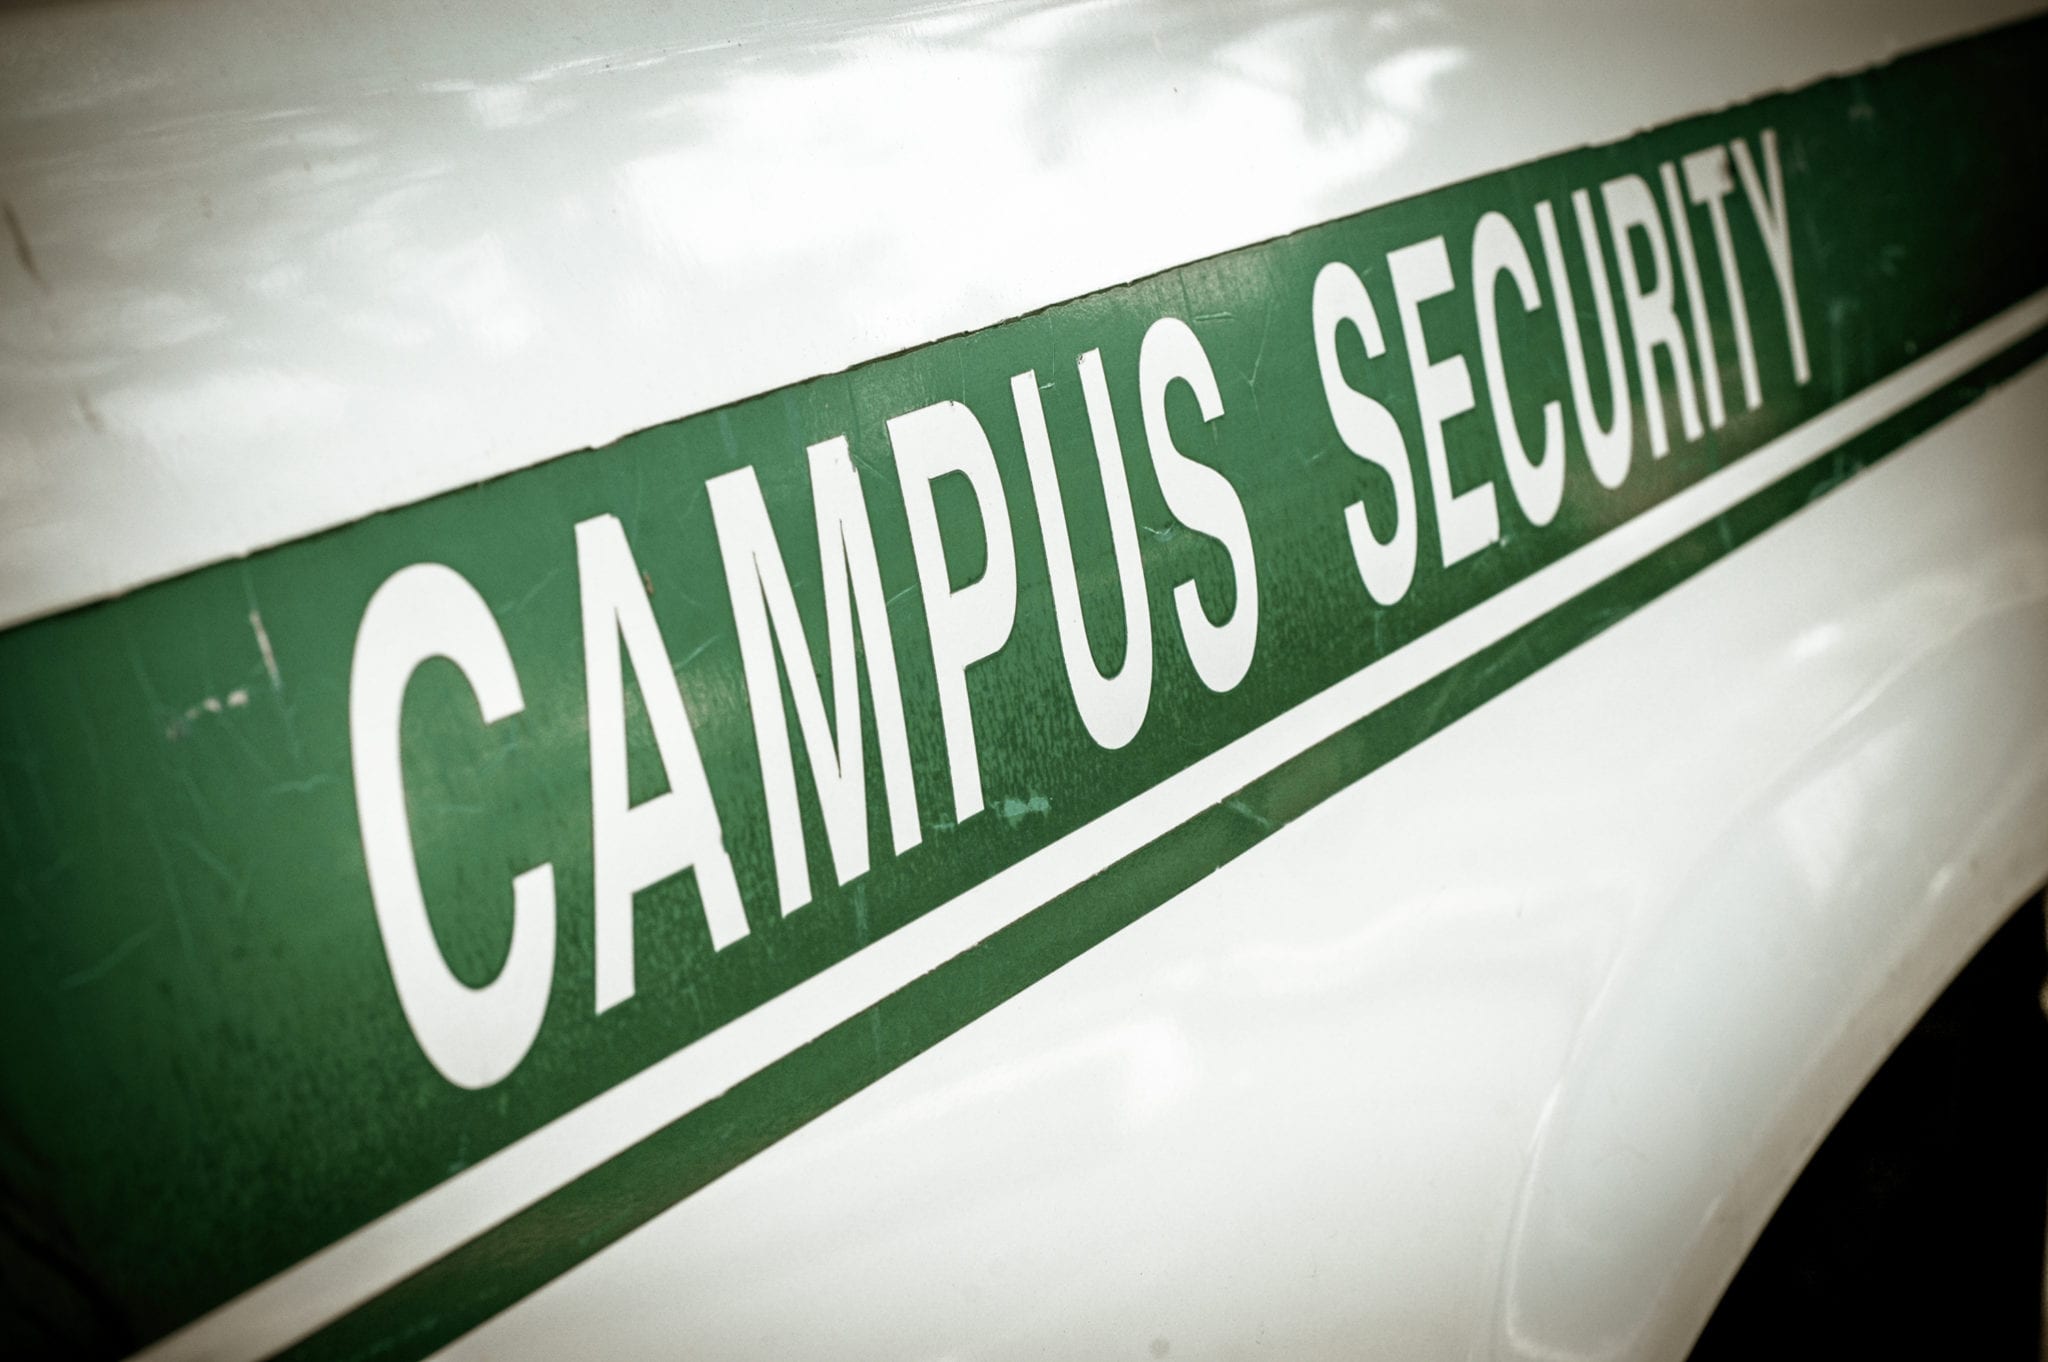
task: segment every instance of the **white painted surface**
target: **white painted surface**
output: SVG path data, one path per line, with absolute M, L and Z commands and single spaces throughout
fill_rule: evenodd
M 1680 1351 L 1778 1192 L 1863 1075 L 1998 914 L 2048 869 L 2048 541 L 2047 382 L 2039 372 L 1273 838 L 1265 846 L 458 1344 L 456 1354 L 963 1357 L 1372 1353 L 1513 1358 L 1664 1356 Z M 141 0 L 0 12 L 0 189 L 26 248 L 0 242 L 0 626 L 64 608 L 798 379 L 1482 171 L 1868 62 L 2021 12 L 2022 4 L 1722 4 L 1702 13 L 1604 0 L 1507 12 L 1477 5 L 996 4 L 904 14 L 901 0 L 812 14 L 559 6 L 516 12 Z
M 188 1325 L 138 1355 L 149 1359 L 256 1358 L 286 1346 L 632 1146 L 835 1027 L 1244 788 L 1255 779 L 1453 668 L 1876 425 L 2048 324 L 2048 292 L 2040 293 L 1478 604 L 863 949 L 841 960 Z M 1456 796 L 1419 807 L 1415 818 L 1458 820 Z M 681 854 L 684 834 L 718 826 L 699 817 L 685 820 L 664 839 Z M 1219 930 L 1210 948 L 1236 949 L 1246 936 Z M 1341 838 L 1325 856 L 1350 861 L 1358 849 Z M 1460 765 L 1451 779 L 1471 784 L 1492 776 Z M 1708 605 L 1739 616 L 1738 598 Z M 1281 858 L 1270 869 L 1284 878 L 1293 863 Z M 374 726 L 395 736 L 395 720 Z M 1834 532 L 1860 533 L 1852 521 Z
M 1752 1238 L 1812 1147 L 1928 999 L 2048 867 L 2048 367 L 2040 367 L 1286 828 L 1176 899 L 456 1343 L 449 1359 L 604 1356 L 890 1359 L 1353 1357 L 1583 1360 L 1681 1357 Z
M 10 624 L 614 438 L 626 432 L 1467 176 L 1845 69 L 2024 12 L 2019 0 L 1735 3 L 1698 7 L 1589 0 L 1540 7 L 1447 3 L 1007 3 L 930 7 L 894 0 L 811 6 L 557 4 L 485 11 L 376 0 L 340 9 L 306 0 L 116 0 L 0 10 L 0 190 L 36 270 L 0 241 L 0 625 Z

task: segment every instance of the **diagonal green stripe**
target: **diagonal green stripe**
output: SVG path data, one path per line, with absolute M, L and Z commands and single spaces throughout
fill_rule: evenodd
M 1246 786 L 1234 799 L 1210 809 L 946 965 L 504 1223 L 499 1229 L 432 1264 L 390 1292 L 281 1356 L 300 1362 L 424 1356 L 472 1329 L 1162 904 L 1336 793 L 1607 629 L 2048 355 L 2045 328 L 1721 516 Z
M 1611 144 L 1579 149 L 1169 272 L 640 434 L 0 636 L 0 1176 L 26 1227 L 3 1245 L 50 1269 L 47 1300 L 0 1302 L 0 1326 L 31 1317 L 100 1352 L 162 1338 L 288 1273 L 728 1028 L 741 1028 L 795 987 L 1060 844 L 1250 735 L 1720 472 L 2048 286 L 2041 20 Z M 424 1349 L 615 1238 L 1891 447 L 2039 349 L 2037 339 L 1252 783 L 1236 795 L 425 1267 L 304 1345 L 345 1356 Z M 871 868 L 840 886 L 809 769 L 795 762 L 812 902 L 782 913 L 757 736 L 707 481 L 750 467 L 815 654 L 825 633 L 806 445 L 842 436 L 868 507 L 901 672 L 920 844 L 894 854 L 871 679 L 861 682 Z M 1728 423 L 1686 439 L 1669 355 L 1655 360 L 1628 427 L 1635 459 L 1619 488 L 1596 475 L 1572 418 L 1537 205 L 1563 226 L 1576 318 L 1598 334 L 1572 206 L 1587 191 L 1714 146 L 1780 150 L 1811 380 L 1800 385 L 1762 234 L 1739 186 L 1729 205 L 1764 402 L 1742 403 L 1735 335 L 1725 302 L 1707 307 Z M 349 675 L 358 630 L 380 586 L 420 563 L 459 573 L 486 603 L 521 680 L 524 708 L 482 724 L 477 697 L 449 662 L 421 666 L 405 694 L 401 725 L 406 823 L 416 844 L 435 951 L 470 986 L 502 968 L 510 940 L 512 877 L 546 862 L 557 890 L 555 958 L 533 1046 L 502 1079 L 474 1089 L 452 1084 L 430 1060 L 400 1007 L 365 867 Z M 611 516 L 633 554 L 691 723 L 750 931 L 715 946 L 694 878 L 668 878 L 637 897 L 634 957 L 640 986 L 617 1007 L 599 1007 L 592 903 L 591 698 L 582 648 L 576 525 Z M 1011 640 L 968 677 L 989 809 L 956 815 L 920 575 L 888 422 L 936 402 L 963 402 L 986 428 L 1009 509 L 1019 589 Z M 1099 479 L 1079 357 L 1099 350 L 1136 510 L 1156 673 L 1149 718 L 1127 747 L 1106 750 L 1082 725 L 1062 661 L 1040 522 L 1010 380 L 1036 373 L 1078 566 L 1079 602 L 1093 656 L 1114 661 L 1126 645 L 1109 507 Z M 1184 386 L 1168 394 L 1172 439 L 1243 503 L 1263 602 L 1244 682 L 1220 691 L 1197 675 L 1171 591 L 1191 581 L 1211 619 L 1235 609 L 1234 560 L 1168 504 L 1147 434 L 1137 378 L 1144 337 L 1163 318 L 1186 323 L 1217 378 L 1223 413 L 1204 420 Z M 1366 594 L 1347 538 L 1345 508 L 1360 501 L 1383 527 L 1393 511 L 1392 483 L 1348 448 L 1331 418 L 1311 326 L 1313 281 L 1332 262 L 1352 268 L 1386 332 L 1387 354 L 1369 359 L 1357 335 L 1340 331 L 1344 382 L 1385 405 L 1416 476 L 1413 589 L 1385 608 Z M 1522 439 L 1537 439 L 1544 402 L 1566 404 L 1565 501 L 1540 526 L 1506 482 L 1470 288 L 1471 244 L 1482 214 L 1501 212 L 1535 261 L 1544 310 L 1497 309 Z M 1447 567 L 1390 253 L 1443 237 L 1453 293 L 1420 304 L 1431 351 L 1471 365 L 1475 407 L 1443 427 L 1455 486 L 1491 484 L 1501 541 Z M 988 555 L 962 478 L 939 478 L 933 497 L 952 582 L 971 579 Z M 644 801 L 669 785 L 640 690 L 623 700 L 632 797 Z M 1692 214 L 1709 299 L 1721 299 L 1710 230 Z M 1659 394 L 1672 449 L 1649 454 L 1648 392 Z M 307 1306 L 265 1349 L 333 1317 Z M 1594 407 L 1604 408 L 1610 376 L 1595 358 Z

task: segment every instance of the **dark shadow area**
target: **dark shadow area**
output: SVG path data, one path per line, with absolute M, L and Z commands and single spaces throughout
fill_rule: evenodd
M 2042 896 L 2036 895 L 1990 939 L 1887 1060 L 1814 1155 L 1725 1294 L 1692 1353 L 1693 1362 L 1787 1358 L 1947 1358 L 2031 1362 L 2042 1357 L 2043 1248 L 2048 1219 L 2048 1019 L 2043 1015 L 2042 990 L 2047 967 Z

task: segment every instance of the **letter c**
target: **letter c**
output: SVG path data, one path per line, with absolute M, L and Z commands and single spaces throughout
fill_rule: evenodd
M 452 1084 L 471 1089 L 486 1088 L 507 1076 L 525 1056 L 541 1026 L 552 984 L 555 948 L 555 897 L 552 864 L 543 863 L 514 877 L 513 941 L 497 979 L 473 989 L 450 970 L 433 934 L 421 887 L 406 806 L 401 757 L 401 720 L 405 693 L 415 669 L 431 658 L 444 657 L 456 664 L 474 690 L 486 725 L 520 712 L 524 700 L 508 650 L 489 607 L 468 580 L 444 564 L 414 564 L 395 573 L 380 586 L 365 609 L 354 647 L 349 690 L 350 733 L 357 811 L 373 904 L 401 1008 L 426 1057 Z

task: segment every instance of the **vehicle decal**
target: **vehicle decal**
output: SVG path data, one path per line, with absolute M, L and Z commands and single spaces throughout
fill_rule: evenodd
M 1120 929 L 1296 817 L 1781 520 L 2041 355 L 2048 318 L 2048 150 L 2042 146 L 2048 25 L 2037 22 L 1448 187 L 741 402 L 0 635 L 0 840 L 10 892 L 0 926 L 9 1050 L 0 1098 L 15 1240 L 54 1284 L 25 1310 L 105 1351 L 203 1358 L 420 1356 L 492 1315 Z

